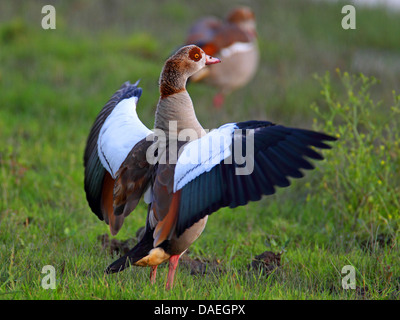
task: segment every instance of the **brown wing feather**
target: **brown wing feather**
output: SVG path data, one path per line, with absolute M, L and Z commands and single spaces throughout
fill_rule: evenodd
M 136 146 L 132 149 L 116 174 L 116 178 L 113 190 L 113 216 L 118 217 L 120 224 L 116 225 L 119 227 L 116 233 L 122 225 L 124 217 L 130 214 L 136 207 L 144 192 L 151 182 L 151 178 L 153 174 L 154 166 L 148 163 L 146 159 L 146 154 L 148 147 L 154 142 L 143 139 L 135 145 Z
M 227 24 L 223 26 L 222 26 L 215 35 L 212 41 L 212 43 L 218 50 L 218 51 L 231 45 L 236 42 L 250 42 L 251 40 L 247 34 L 241 29 L 237 26 L 233 24 Z
M 152 204 L 155 221 L 159 222 L 163 220 L 166 216 L 169 210 L 171 204 L 173 193 L 173 181 L 175 165 L 167 164 L 158 165 L 157 171 L 154 182 L 153 187 L 153 202 Z
M 108 172 L 106 172 L 104 177 L 102 189 L 101 202 L 101 211 L 103 215 L 105 222 L 109 225 L 110 229 L 112 235 L 114 235 L 118 232 L 122 225 L 123 221 L 123 216 L 114 216 L 113 202 L 113 198 L 114 180 Z
M 166 240 L 169 239 L 175 230 L 176 223 L 178 218 L 179 211 L 180 197 L 180 189 L 177 193 L 169 194 L 170 198 L 170 205 L 166 214 L 164 218 L 160 221 L 158 223 L 154 231 L 153 237 L 154 239 L 154 247 L 156 247 Z

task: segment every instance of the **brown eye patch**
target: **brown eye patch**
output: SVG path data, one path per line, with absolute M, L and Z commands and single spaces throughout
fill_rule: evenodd
M 197 62 L 198 61 L 202 58 L 202 54 L 200 50 L 200 49 L 201 48 L 195 47 L 190 50 L 189 55 L 190 59 L 191 59 Z

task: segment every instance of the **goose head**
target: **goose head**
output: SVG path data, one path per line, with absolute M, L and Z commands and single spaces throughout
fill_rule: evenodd
M 161 73 L 159 82 L 161 98 L 164 98 L 172 94 L 180 92 L 185 90 L 187 79 L 207 65 L 215 64 L 221 62 L 221 60 L 208 55 L 199 47 L 195 45 L 188 45 L 181 48 L 165 62 L 164 66 Z

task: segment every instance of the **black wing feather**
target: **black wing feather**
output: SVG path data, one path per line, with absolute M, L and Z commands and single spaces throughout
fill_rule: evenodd
M 246 138 L 245 129 L 254 129 L 254 171 L 248 175 L 236 175 L 236 169 L 244 166 L 231 161 L 222 161 L 209 171 L 202 174 L 185 185 L 181 190 L 181 200 L 176 230 L 178 236 L 197 221 L 222 207 L 235 207 L 246 204 L 250 201 L 257 201 L 264 195 L 269 195 L 275 193 L 275 187 L 286 187 L 290 185 L 289 177 L 300 178 L 304 175 L 300 169 L 312 170 L 314 166 L 305 157 L 316 160 L 323 160 L 322 156 L 312 148 L 327 149 L 331 147 L 323 141 L 336 141 L 334 137 L 313 131 L 279 126 L 270 122 L 260 121 L 250 121 L 235 124 L 242 130 L 242 151 L 245 150 Z M 234 142 L 230 154 L 234 154 Z

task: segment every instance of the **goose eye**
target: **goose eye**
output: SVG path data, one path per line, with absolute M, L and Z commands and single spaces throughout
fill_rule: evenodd
M 190 59 L 195 60 L 193 61 L 198 62 L 202 57 L 202 53 L 201 53 L 199 48 L 196 47 L 191 50 L 190 49 L 189 55 Z

